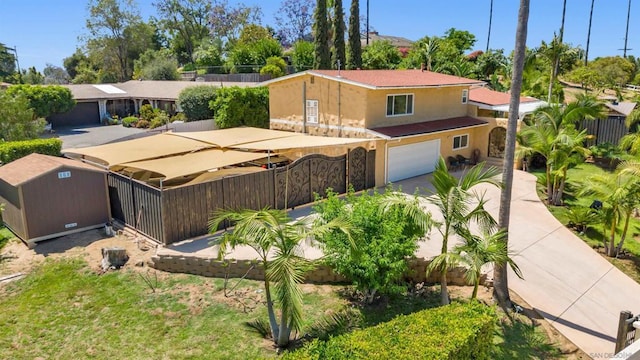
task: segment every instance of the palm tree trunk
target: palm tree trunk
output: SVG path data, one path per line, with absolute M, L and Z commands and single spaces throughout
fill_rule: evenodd
M 288 316 L 287 312 L 283 310 L 281 314 L 279 334 L 276 344 L 279 347 L 286 347 L 289 343 L 290 339 L 291 329 L 288 323 Z
M 446 305 L 450 304 L 450 299 L 448 291 L 447 278 L 447 267 L 445 266 L 442 271 L 441 276 L 441 303 L 442 305 Z
M 487 39 L 486 52 L 488 52 L 490 47 L 490 43 L 491 31 L 492 23 L 493 5 L 493 0 L 491 0 L 490 3 L 490 13 L 489 20 L 488 35 Z
M 552 204 L 553 192 L 553 188 L 551 178 L 551 170 L 549 165 L 547 165 L 546 168 L 546 173 L 547 193 L 547 204 Z
M 591 3 L 588 31 L 587 37 L 585 54 L 584 65 L 587 66 L 588 62 L 589 49 L 590 41 L 591 30 L 592 24 L 592 20 L 594 4 L 595 0 L 592 0 Z
M 527 31 L 529 12 L 529 0 L 520 0 L 514 55 L 513 75 L 511 87 L 509 115 L 507 130 L 505 155 L 502 178 L 503 186 L 501 192 L 499 216 L 499 226 L 508 230 L 504 239 L 508 249 L 508 232 L 514 168 L 516 136 L 517 126 L 519 114 L 519 104 L 522 85 L 522 77 L 524 66 Z M 494 296 L 503 308 L 511 308 L 511 302 L 508 287 L 507 263 L 494 267 Z
M 629 225 L 631 216 L 631 210 L 626 213 L 625 223 L 621 237 L 621 239 L 619 243 L 616 248 L 615 255 L 616 256 L 621 252 L 623 245 L 625 241 L 628 230 Z
M 615 231 L 617 227 L 617 224 L 616 215 L 614 215 L 614 219 L 612 219 L 612 222 L 610 230 L 609 242 L 609 246 L 607 250 L 607 254 L 610 258 L 615 256 Z
M 478 277 L 475 282 L 474 284 L 474 288 L 472 294 L 471 299 L 476 299 L 478 291 L 480 278 Z
M 263 260 L 265 274 L 265 278 L 264 283 L 266 300 L 267 304 L 268 316 L 271 330 L 272 334 L 272 339 L 276 342 L 279 336 L 279 328 L 277 323 L 270 291 L 270 283 L 268 279 L 266 274 L 267 270 L 267 261 Z
M 557 78 L 558 73 L 559 69 L 560 57 L 560 52 L 555 54 L 554 64 L 553 62 L 552 67 L 552 71 L 551 76 L 548 93 L 548 103 L 551 104 L 552 96 L 553 86 Z M 561 24 L 559 37 L 559 41 L 558 46 L 562 47 L 566 10 L 566 0 L 563 0 L 563 8 Z

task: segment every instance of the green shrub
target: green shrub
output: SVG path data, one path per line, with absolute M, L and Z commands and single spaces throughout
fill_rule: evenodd
M 140 118 L 146 120 L 151 121 L 156 115 L 159 111 L 159 109 L 154 109 L 150 104 L 146 104 L 141 106 L 139 113 L 140 113 Z
M 150 122 L 149 127 L 153 129 L 158 127 L 163 126 L 168 123 L 169 123 L 170 119 L 168 114 L 167 113 L 163 111 L 159 111 L 156 115 Z
M 4 164 L 11 162 L 32 153 L 36 153 L 54 156 L 60 156 L 61 154 L 62 141 L 58 139 L 52 138 L 50 139 L 39 139 L 22 141 L 8 142 L 0 143 L 0 161 Z
M 216 87 L 205 85 L 201 85 L 197 86 L 189 87 L 181 91 L 178 98 L 178 103 L 188 121 L 192 121 L 208 119 L 213 119 L 214 114 L 209 105 L 216 97 Z
M 122 125 L 125 127 L 136 127 L 136 123 L 140 120 L 137 117 L 133 116 L 129 116 L 122 119 Z
M 489 359 L 493 341 L 493 334 L 497 318 L 494 309 L 476 302 L 465 304 L 454 304 L 438 308 L 425 310 L 408 315 L 401 315 L 386 323 L 333 338 L 326 342 L 315 340 L 297 351 L 286 353 L 281 360 L 314 359 L 330 360 L 335 359 L 365 359 L 369 360 L 382 359 L 408 360 L 419 359 Z
M 225 87 L 217 90 L 216 99 L 209 104 L 214 113 L 214 117 L 217 127 L 221 129 L 243 126 L 248 126 L 265 128 L 269 128 L 269 98 L 268 89 L 264 87 L 243 88 L 237 87 Z
M 172 122 L 176 121 L 180 121 L 187 122 L 188 120 L 186 116 L 183 112 L 179 112 L 172 116 L 170 120 Z

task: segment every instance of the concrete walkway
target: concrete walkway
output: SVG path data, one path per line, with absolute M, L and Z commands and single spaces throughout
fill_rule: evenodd
M 514 259 L 522 271 L 525 280 L 520 280 L 511 272 L 509 276 L 509 287 L 519 295 L 534 309 L 547 320 L 561 333 L 593 358 L 613 358 L 619 311 L 629 310 L 636 314 L 640 313 L 640 285 L 626 276 L 593 250 L 555 219 L 536 195 L 536 178 L 530 173 L 515 171 L 509 234 L 510 250 L 515 254 Z M 199 254 L 208 257 L 216 257 L 216 251 L 207 245 L 207 240 L 203 239 L 174 245 L 159 252 Z M 429 239 L 421 243 L 416 256 L 430 258 L 436 256 L 440 251 L 442 240 L 436 229 L 429 234 Z M 494 187 L 485 186 L 475 190 L 484 191 L 488 209 L 497 220 L 498 217 L 500 190 Z M 413 194 L 416 188 L 423 190 L 430 187 L 428 175 L 397 182 L 405 193 Z M 251 248 L 238 248 L 228 258 L 245 259 L 257 257 Z M 306 257 L 316 258 L 322 255 L 320 251 L 306 244 L 303 249 Z M 310 211 L 310 206 L 295 209 L 289 214 L 294 218 L 307 215 Z M 425 206 L 438 217 L 434 207 L 425 201 Z

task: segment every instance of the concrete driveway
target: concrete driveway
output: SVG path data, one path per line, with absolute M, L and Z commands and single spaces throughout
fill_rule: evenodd
M 509 276 L 509 288 L 519 295 L 554 327 L 583 351 L 596 359 L 613 357 L 619 314 L 621 310 L 629 310 L 635 314 L 640 314 L 640 285 L 629 278 L 588 246 L 552 216 L 536 194 L 536 178 L 531 174 L 516 170 L 514 177 L 509 234 L 510 250 L 516 254 L 514 258 L 524 275 L 524 280 L 520 280 L 511 272 Z M 204 239 L 174 245 L 158 252 L 199 254 L 206 257 L 216 257 L 216 252 Z M 432 230 L 427 241 L 421 243 L 416 256 L 428 258 L 436 256 L 440 251 L 442 240 L 437 230 Z M 497 220 L 498 215 L 500 192 L 496 187 L 484 186 L 475 190 L 484 191 L 488 209 Z M 416 188 L 429 188 L 428 175 L 397 182 L 404 192 L 412 195 Z M 244 259 L 256 258 L 253 249 L 238 248 L 227 258 Z M 298 208 L 289 214 L 294 218 L 310 213 L 308 206 Z M 320 257 L 316 250 L 305 245 L 303 250 L 308 258 Z M 425 206 L 438 218 L 434 207 L 425 201 Z
M 62 149 L 78 148 L 99 145 L 111 142 L 115 140 L 144 132 L 144 129 L 128 128 L 118 125 L 107 126 L 99 125 L 94 126 L 74 127 L 66 127 L 56 128 L 55 135 L 63 141 Z

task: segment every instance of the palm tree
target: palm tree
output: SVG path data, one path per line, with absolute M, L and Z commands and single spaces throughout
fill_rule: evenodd
M 493 5 L 493 0 L 490 0 L 490 11 L 489 18 L 488 33 L 486 49 L 485 53 L 489 51 L 491 32 L 492 23 Z
M 438 40 L 435 38 L 430 38 L 424 45 L 424 55 L 426 63 L 426 70 L 428 71 L 432 71 L 432 63 L 436 53 L 437 53 L 439 46 Z
M 265 273 L 264 285 L 269 321 L 273 340 L 277 346 L 282 347 L 287 346 L 290 340 L 292 330 L 300 330 L 302 323 L 302 293 L 298 285 L 304 280 L 304 273 L 312 268 L 312 263 L 299 255 L 299 243 L 305 239 L 323 235 L 332 230 L 338 229 L 350 235 L 350 226 L 339 218 L 324 225 L 312 226 L 312 222 L 307 218 L 293 222 L 284 211 L 275 209 L 245 210 L 223 210 L 215 212 L 209 222 L 209 231 L 214 234 L 222 222 L 229 221 L 236 224 L 232 232 L 226 232 L 221 238 L 219 244 L 219 256 L 223 257 L 228 249 L 241 245 L 247 245 L 255 250 L 262 262 Z M 271 282 L 275 283 L 274 289 L 275 301 L 280 306 L 280 316 L 279 323 L 276 319 L 271 289 Z
M 552 62 L 552 73 L 549 85 L 548 94 L 548 102 L 551 103 L 552 90 L 558 75 L 560 60 L 564 48 L 567 48 L 563 44 L 563 39 L 564 29 L 566 10 L 566 0 L 563 0 L 563 8 L 561 24 L 559 36 L 557 45 L 559 49 L 553 55 L 555 56 Z
M 536 154 L 543 156 L 546 160 L 545 178 L 548 204 L 561 205 L 562 201 L 567 171 L 576 161 L 582 161 L 588 154 L 588 150 L 582 146 L 588 135 L 586 129 L 581 131 L 576 130 L 576 123 L 583 119 L 593 120 L 602 116 L 602 105 L 594 98 L 584 94 L 579 94 L 574 101 L 564 106 L 555 104 L 540 108 L 534 112 L 532 123 L 524 126 L 521 130 L 520 137 L 520 146 L 518 150 L 519 158 Z
M 442 236 L 442 247 L 440 256 L 444 258 L 428 269 L 428 273 L 437 270 L 441 272 L 441 301 L 443 305 L 449 304 L 450 300 L 447 287 L 447 271 L 450 267 L 447 255 L 449 251 L 448 246 L 449 238 L 456 235 L 461 237 L 469 233 L 469 226 L 473 220 L 485 228 L 490 228 L 495 225 L 495 221 L 484 208 L 485 202 L 482 195 L 471 188 L 483 183 L 501 186 L 496 177 L 500 171 L 494 167 L 490 167 L 484 170 L 484 162 L 473 167 L 458 180 L 448 170 L 444 158 L 440 157 L 435 169 L 431 182 L 434 188 L 433 195 L 427 200 L 437 206 L 443 217 L 443 221 L 436 227 Z
M 608 256 L 614 257 L 618 255 L 621 250 L 626 238 L 631 217 L 634 210 L 640 203 L 640 179 L 637 175 L 638 167 L 638 162 L 630 163 L 623 162 L 614 173 L 606 173 L 592 176 L 587 179 L 582 190 L 580 191 L 580 195 L 592 195 L 601 200 L 604 206 L 603 210 L 609 214 L 608 226 L 608 242 L 604 240 L 605 250 Z M 616 246 L 616 233 L 617 229 L 621 223 L 623 227 L 619 242 Z
M 452 252 L 440 255 L 434 259 L 429 265 L 429 267 L 436 268 L 442 267 L 446 263 L 450 268 L 461 265 L 466 268 L 465 277 L 468 283 L 473 284 L 474 287 L 471 298 L 476 299 L 483 267 L 488 264 L 492 264 L 495 266 L 509 265 L 519 278 L 523 278 L 520 269 L 510 256 L 508 252 L 507 245 L 504 241 L 507 232 L 504 228 L 497 231 L 490 229 L 482 229 L 481 235 L 474 235 L 470 233 L 464 235 L 464 243 L 455 247 Z
M 502 183 L 504 186 L 501 191 L 499 215 L 499 225 L 500 229 L 507 229 L 503 240 L 506 247 L 508 250 L 508 232 L 513 179 L 513 165 L 515 158 L 515 153 L 516 135 L 519 113 L 519 107 L 520 97 L 523 81 L 523 73 L 526 55 L 526 45 L 529 11 L 529 0 L 521 0 L 518 16 L 518 23 L 516 31 L 516 40 L 515 44 L 509 108 L 509 116 L 507 128 L 505 156 L 502 175 Z M 494 266 L 494 296 L 503 308 L 511 308 L 511 302 L 508 287 L 508 278 L 506 264 Z
M 589 22 L 588 31 L 586 45 L 585 54 L 584 65 L 587 66 L 588 62 L 589 49 L 590 43 L 591 29 L 592 25 L 592 21 L 594 5 L 595 0 L 592 0 L 590 9 Z

